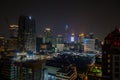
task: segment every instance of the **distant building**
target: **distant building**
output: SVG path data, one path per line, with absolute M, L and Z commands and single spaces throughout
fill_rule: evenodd
M 46 43 L 52 43 L 53 37 L 53 33 L 51 29 L 49 28 L 45 28 L 44 33 L 44 37 L 43 42 Z
M 59 51 L 57 52 L 62 51 L 63 51 L 64 47 L 64 38 L 60 33 L 58 36 L 57 34 L 56 43 L 56 52 Z
M 84 38 L 84 52 L 88 52 L 95 51 L 95 39 Z
M 0 37 L 0 52 L 4 52 L 5 50 L 5 38 L 4 37 Z
M 103 73 L 102 74 L 103 78 L 106 78 L 102 80 L 104 80 L 108 79 L 109 80 L 120 80 L 120 28 L 116 28 L 115 30 L 110 33 L 105 37 L 103 46 L 102 47 L 102 71 Z
M 73 43 L 76 41 L 75 38 L 75 34 L 73 32 L 71 35 L 70 41 Z
M 57 34 L 56 43 L 57 44 L 63 44 L 64 43 L 64 39 L 63 35 L 59 34 L 58 36 Z
M 8 39 L 7 40 L 7 45 L 6 43 L 7 47 L 7 51 L 17 51 L 18 49 L 18 38 L 16 37 L 12 37 Z
M 35 20 L 30 16 L 20 16 L 19 18 L 19 22 L 18 35 L 19 49 L 20 51 L 24 50 L 33 52 L 34 54 L 36 51 L 36 32 L 35 28 L 36 30 L 35 25 Z
M 9 29 L 10 31 L 10 37 L 18 37 L 18 25 L 10 25 Z
M 64 44 L 56 44 L 57 51 L 60 52 L 64 50 Z
M 65 43 L 69 43 L 70 41 L 70 29 L 68 25 L 65 26 L 65 27 L 64 40 Z
M 84 43 L 84 39 L 85 35 L 84 33 L 80 33 L 78 39 L 79 44 L 80 43 Z
M 90 33 L 89 34 L 89 38 L 92 39 L 94 38 L 94 33 L 92 32 Z
M 39 54 L 41 47 L 41 46 L 43 43 L 43 37 L 37 37 L 36 40 L 36 52 L 38 52 Z
M 79 51 L 82 52 L 84 51 L 84 40 L 85 34 L 84 33 L 80 33 L 78 36 L 78 41 L 77 41 L 79 45 Z

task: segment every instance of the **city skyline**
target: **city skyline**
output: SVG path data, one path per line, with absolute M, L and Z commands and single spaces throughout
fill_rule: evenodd
M 94 32 L 95 36 L 100 38 L 102 39 L 118 25 L 119 25 L 120 18 L 119 13 L 120 13 L 119 9 L 119 5 L 117 1 L 108 1 L 110 2 L 104 1 L 97 2 L 83 1 L 78 1 L 80 2 L 74 1 L 35 1 L 31 0 L 27 1 L 4 1 L 0 3 L 0 7 L 1 11 L 0 16 L 0 35 L 7 36 L 9 35 L 9 30 L 8 25 L 14 24 L 18 24 L 18 17 L 23 14 L 24 15 L 31 16 L 35 19 L 36 23 L 36 25 L 37 37 L 44 29 L 44 28 L 48 27 L 52 28 L 52 29 L 56 34 L 63 33 L 64 29 L 65 31 L 65 27 L 67 24 L 72 31 L 72 32 L 77 33 L 87 33 Z

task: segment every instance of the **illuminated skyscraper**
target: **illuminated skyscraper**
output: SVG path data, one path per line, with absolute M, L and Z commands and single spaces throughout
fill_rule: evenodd
M 64 41 L 67 43 L 71 42 L 70 41 L 70 30 L 68 25 L 66 25 L 65 28 Z
M 18 46 L 18 25 L 9 25 L 10 35 L 10 37 L 7 41 L 7 49 L 8 51 L 13 50 L 17 50 Z
M 80 43 L 84 43 L 84 37 L 85 37 L 84 33 L 80 33 L 78 39 L 79 44 Z
M 94 53 L 95 49 L 95 39 L 92 39 L 84 38 L 84 52 L 89 52 L 93 51 Z
M 18 25 L 10 25 L 9 29 L 10 31 L 10 37 L 18 37 Z
M 56 43 L 59 44 L 63 44 L 64 42 L 64 40 L 63 35 L 59 34 L 58 36 L 57 34 Z
M 44 42 L 47 43 L 52 43 L 53 35 L 52 30 L 49 28 L 45 28 L 44 33 Z
M 102 76 L 103 74 L 103 78 L 107 78 L 104 80 L 108 79 L 109 80 L 120 80 L 120 28 L 116 28 L 115 30 L 110 33 L 105 37 L 103 46 L 102 47 L 102 54 L 103 52 L 102 57 L 102 67 L 103 71 L 101 72 L 103 72 Z
M 71 35 L 71 42 L 74 42 L 75 40 L 75 34 L 73 32 Z
M 35 20 L 30 16 L 20 16 L 19 19 L 19 25 L 18 34 L 19 48 L 20 51 L 24 50 L 34 52 L 35 54 L 36 50 L 36 35 L 35 24 Z

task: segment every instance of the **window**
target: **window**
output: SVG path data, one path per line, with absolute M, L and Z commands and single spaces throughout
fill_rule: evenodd
M 107 62 L 110 63 L 110 59 L 108 59 Z
M 108 64 L 108 68 L 110 68 L 110 64 Z
M 110 69 L 108 69 L 107 72 L 110 73 Z

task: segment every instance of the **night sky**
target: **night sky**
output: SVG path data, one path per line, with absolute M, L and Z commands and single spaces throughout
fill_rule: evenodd
M 55 34 L 64 33 L 65 27 L 65 25 L 68 25 L 70 30 L 73 32 L 78 33 L 86 33 L 94 32 L 95 36 L 101 39 L 102 39 L 117 26 L 120 24 L 120 3 L 116 1 L 120 1 L 118 0 L 112 0 L 114 1 L 106 0 L 108 1 L 102 0 L 104 1 L 100 0 L 101 1 L 96 0 L 97 2 L 90 0 L 89 1 L 85 0 L 76 0 L 78 1 L 72 0 L 54 0 L 56 1 L 50 0 L 2 0 L 4 1 L 0 2 L 0 36 L 9 36 L 9 32 L 8 25 L 11 24 L 18 24 L 18 17 L 23 14 L 25 15 L 32 16 L 36 21 L 36 26 L 37 36 L 41 33 L 45 27 L 51 27 Z

